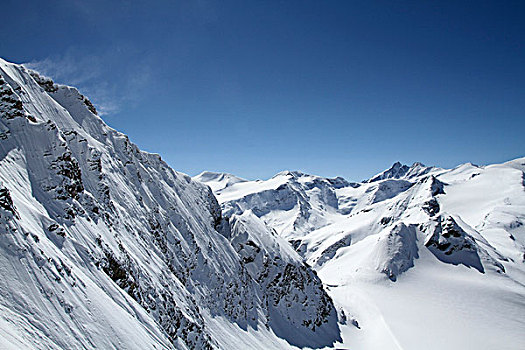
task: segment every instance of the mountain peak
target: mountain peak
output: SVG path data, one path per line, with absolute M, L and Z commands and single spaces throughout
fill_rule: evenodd
M 374 176 L 365 182 L 371 183 L 387 179 L 394 179 L 411 178 L 421 176 L 426 174 L 430 172 L 435 167 L 426 167 L 423 163 L 419 162 L 414 162 L 410 167 L 397 161 L 388 169 Z
M 398 161 L 393 164 L 390 168 L 374 176 L 367 181 L 365 182 L 374 182 L 387 179 L 395 179 L 403 177 L 409 170 L 411 168 L 406 165 L 404 165 Z
M 282 176 L 291 176 L 295 178 L 301 177 L 306 175 L 306 176 L 308 175 L 300 171 L 294 170 L 295 171 L 289 170 L 284 170 L 274 175 L 272 178 L 276 178 Z
M 207 185 L 215 192 L 220 191 L 237 183 L 247 182 L 247 180 L 229 173 L 219 172 L 203 171 L 203 172 L 193 177 L 193 180 L 203 183 Z

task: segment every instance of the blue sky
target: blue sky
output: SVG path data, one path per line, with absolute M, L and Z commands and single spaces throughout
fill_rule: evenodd
M 249 178 L 266 178 L 283 169 L 299 170 L 326 176 L 343 176 L 353 181 L 367 178 L 398 161 L 451 167 L 467 161 L 479 164 L 499 162 L 525 155 L 525 1 L 108 1 L 79 1 L 75 0 L 23 1 L 3 0 L 0 27 L 0 57 L 15 62 L 31 64 L 59 82 L 74 85 L 94 101 L 108 124 L 127 134 L 143 149 L 160 154 L 174 169 L 194 175 L 204 170 L 225 171 Z

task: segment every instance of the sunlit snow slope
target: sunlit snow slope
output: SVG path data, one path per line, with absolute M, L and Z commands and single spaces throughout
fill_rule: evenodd
M 450 170 L 424 166 L 419 163 L 409 166 L 396 163 L 389 169 L 361 183 L 351 183 L 340 178 L 328 179 L 296 172 L 283 172 L 266 181 L 216 182 L 221 176 L 195 178 L 213 187 L 226 217 L 246 213 L 259 217 L 268 227 L 287 240 L 318 274 L 336 305 L 343 338 L 337 347 L 353 349 L 525 349 L 525 157 L 503 164 L 484 166 L 466 164 Z
M 172 349 L 285 349 L 293 347 L 329 347 L 341 339 L 336 310 L 317 275 L 285 241 L 266 227 L 258 217 L 245 213 L 224 219 L 219 205 L 210 188 L 168 167 L 159 156 L 141 151 L 124 135 L 110 128 L 99 118 L 93 105 L 74 88 L 55 84 L 50 80 L 20 66 L 0 60 L 0 349 Z M 232 177 L 226 184 L 242 182 Z

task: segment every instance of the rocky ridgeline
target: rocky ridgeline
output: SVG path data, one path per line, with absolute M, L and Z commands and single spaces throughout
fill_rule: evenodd
M 239 215 L 233 215 L 230 219 L 231 228 L 229 238 L 233 246 L 242 258 L 243 265 L 250 276 L 257 282 L 263 302 L 266 306 L 265 310 L 268 325 L 280 336 L 299 346 L 312 346 L 316 343 L 301 342 L 295 343 L 302 338 L 317 338 L 317 346 L 327 346 L 326 340 L 338 335 L 334 333 L 326 335 L 336 329 L 337 317 L 330 298 L 321 285 L 315 272 L 302 262 L 302 258 L 280 237 L 273 231 L 269 230 L 259 218 L 250 212 Z M 305 332 L 304 327 L 310 330 Z
M 298 254 L 316 269 L 321 269 L 347 248 L 370 236 L 376 237 L 367 247 L 371 254 L 362 262 L 362 268 L 375 270 L 385 275 L 393 282 L 397 281 L 400 275 L 414 267 L 422 249 L 427 249 L 441 262 L 472 267 L 483 273 L 487 266 L 504 273 L 503 265 L 498 261 L 501 257 L 478 232 L 476 238 L 465 231 L 473 229 L 463 222 L 457 223 L 454 218 L 443 211 L 440 201 L 447 196 L 447 184 L 440 176 L 449 172 L 439 168 L 427 167 L 420 163 L 414 163 L 411 167 L 396 162 L 391 168 L 361 183 L 351 183 L 340 178 L 328 179 L 295 171 L 284 171 L 265 181 L 231 182 L 216 191 L 225 216 L 237 217 L 249 212 L 288 241 Z M 197 176 L 196 178 L 214 188 L 219 188 L 215 179 L 221 178 L 221 173 L 213 176 Z M 357 227 L 356 232 L 348 231 L 347 227 Z M 243 251 L 249 251 L 249 246 L 244 246 Z
M 0 85 L 0 127 L 3 135 L 0 144 L 0 166 L 3 174 L 16 173 L 16 177 L 5 175 L 0 193 L 0 206 L 3 211 L 1 234 L 15 237 L 10 247 L 42 268 L 28 272 L 46 280 L 47 289 L 38 296 L 44 300 L 62 305 L 65 314 L 80 317 L 81 309 L 90 314 L 90 306 L 79 296 L 83 285 L 99 285 L 97 293 L 120 295 L 116 299 L 126 309 L 134 309 L 132 300 L 147 312 L 171 347 L 209 349 L 219 347 L 222 340 L 208 330 L 207 317 L 221 317 L 240 329 L 267 327 L 291 344 L 299 333 L 302 345 L 318 344 L 329 345 L 340 338 L 333 305 L 316 274 L 297 256 L 284 258 L 286 242 L 277 240 L 268 245 L 241 240 L 237 220 L 224 218 L 220 206 L 209 188 L 169 168 L 159 156 L 140 151 L 126 136 L 107 127 L 97 115 L 92 103 L 73 88 L 60 85 L 20 66 L 2 63 Z M 22 316 L 44 320 L 49 316 L 38 312 L 28 315 L 22 312 Z M 54 299 L 50 293 L 58 297 L 66 279 L 71 283 L 64 295 Z M 51 333 L 49 337 L 60 343 L 60 335 Z M 22 203 L 21 210 L 15 209 L 16 203 Z M 285 331 L 290 326 L 297 334 Z M 129 296 L 123 299 L 118 290 Z
M 431 231 L 425 242 L 425 246 L 441 261 L 455 265 L 462 264 L 468 267 L 472 267 L 482 273 L 485 272 L 484 263 L 495 267 L 498 272 L 504 272 L 505 270 L 502 264 L 492 258 L 488 252 L 478 243 L 474 237 L 466 232 L 456 221 L 452 216 L 446 215 L 436 217 L 435 221 L 426 225 L 426 231 Z

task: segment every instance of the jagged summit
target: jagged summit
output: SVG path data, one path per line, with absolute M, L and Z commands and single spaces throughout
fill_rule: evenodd
M 365 182 L 369 182 L 369 183 L 387 179 L 395 179 L 412 178 L 424 175 L 430 172 L 439 168 L 432 167 L 428 167 L 423 164 L 419 162 L 413 163 L 410 167 L 406 165 L 401 164 L 400 162 L 396 162 L 388 169 L 374 176 Z
M 368 180 L 367 182 L 375 182 L 381 180 L 392 178 L 400 178 L 406 175 L 410 168 L 406 165 L 401 164 L 400 162 L 396 162 L 388 169 L 376 175 Z
M 295 170 L 293 171 L 289 170 L 286 170 L 282 171 L 273 176 L 273 178 L 285 176 L 291 176 L 295 178 L 303 177 L 304 176 L 311 176 L 311 175 L 303 173 L 303 172 Z

